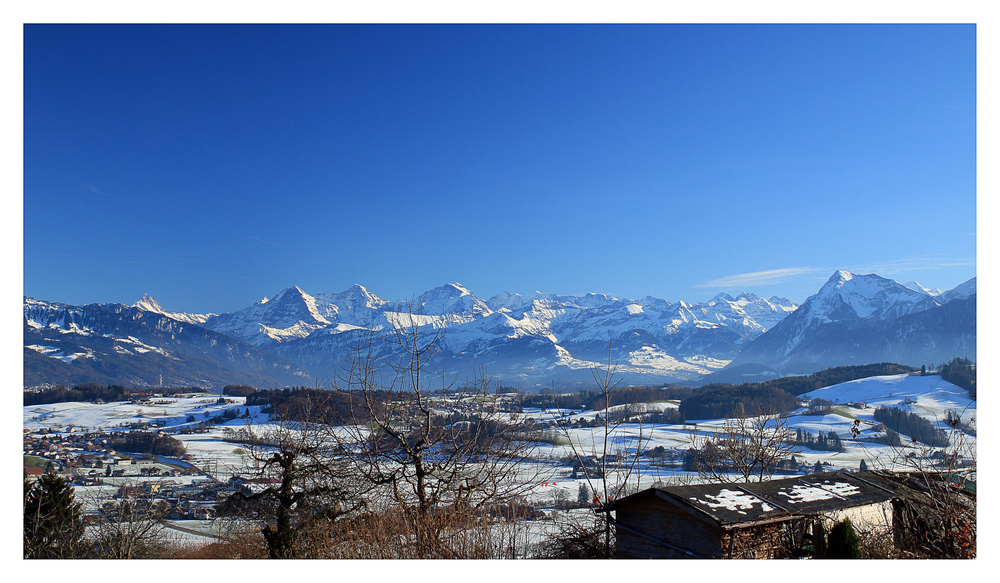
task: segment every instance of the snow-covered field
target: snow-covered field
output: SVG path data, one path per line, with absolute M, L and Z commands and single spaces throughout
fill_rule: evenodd
M 912 376 L 903 374 L 871 377 L 822 388 L 802 395 L 804 399 L 820 398 L 837 403 L 863 402 L 870 407 L 868 417 L 876 406 L 905 406 L 911 411 L 929 419 L 940 421 L 945 419 L 946 411 L 951 410 L 961 412 L 963 421 L 974 417 L 976 412 L 976 401 L 971 399 L 966 390 L 945 381 L 938 375 Z
M 819 397 L 834 403 L 833 412 L 822 415 L 808 415 L 806 406 L 785 418 L 791 436 L 797 429 L 814 434 L 834 432 L 842 439 L 845 452 L 819 451 L 800 446 L 795 456 L 801 463 L 812 466 L 818 462 L 829 464 L 829 469 L 857 469 L 863 459 L 869 468 L 904 468 L 911 464 L 905 456 L 927 454 L 927 448 L 914 443 L 895 448 L 871 441 L 882 435 L 873 417 L 876 406 L 890 406 L 916 413 L 949 432 L 953 446 L 974 457 L 976 449 L 976 435 L 952 430 L 944 422 L 948 410 L 957 413 L 965 423 L 975 426 L 976 404 L 965 390 L 936 376 L 886 375 L 852 381 L 824 388 L 802 395 L 803 402 Z M 609 437 L 608 454 L 625 450 L 634 452 L 636 447 L 646 450 L 661 447 L 667 450 L 685 450 L 695 441 L 724 428 L 725 421 L 721 419 L 694 420 L 684 425 L 649 424 L 624 424 L 617 427 Z M 603 427 L 582 429 L 572 428 L 551 431 L 564 439 L 540 448 L 541 456 L 556 458 L 574 455 L 599 455 L 604 451 L 605 439 Z M 542 421 L 552 421 L 563 427 L 578 419 L 591 419 L 598 413 L 552 409 L 525 412 Z M 677 406 L 670 403 L 645 404 L 649 411 Z M 857 440 L 851 433 L 859 419 Z M 672 472 L 676 476 L 685 477 L 683 472 Z
M 823 415 L 806 415 L 805 407 L 785 418 L 791 435 L 798 429 L 815 434 L 834 432 L 841 438 L 846 452 L 816 451 L 801 447 L 794 457 L 810 467 L 819 462 L 829 464 L 828 469 L 844 468 L 855 470 L 863 459 L 869 468 L 896 466 L 908 453 L 926 454 L 926 450 L 912 445 L 894 448 L 868 440 L 879 435 L 872 417 L 875 407 L 885 405 L 906 409 L 939 423 L 948 411 L 958 411 L 965 422 L 974 423 L 976 404 L 965 391 L 935 376 L 891 375 L 853 381 L 802 394 L 803 400 L 822 398 L 834 403 L 833 412 Z M 553 423 L 534 455 L 543 469 L 538 475 L 534 496 L 539 499 L 557 496 L 556 489 L 566 491 L 573 499 L 585 478 L 570 478 L 571 467 L 559 460 L 579 457 L 625 454 L 661 447 L 669 453 L 665 459 L 642 458 L 640 484 L 646 486 L 657 480 L 692 481 L 695 477 L 681 470 L 680 456 L 696 440 L 724 428 L 724 420 L 700 420 L 683 425 L 626 423 L 615 427 L 605 444 L 605 428 L 567 428 L 576 419 L 593 419 L 597 411 L 527 410 L 525 415 Z M 218 403 L 218 397 L 204 395 L 154 399 L 158 404 L 113 403 L 100 405 L 84 403 L 64 403 L 23 407 L 24 428 L 35 430 L 43 427 L 66 432 L 72 428 L 114 430 L 139 422 L 174 430 L 213 417 L 235 406 L 245 410 L 244 399 L 230 398 L 231 404 Z M 240 428 L 247 422 L 239 418 L 211 428 L 208 433 L 176 434 L 194 459 L 192 463 L 223 481 L 242 467 L 244 462 L 240 445 L 227 440 L 227 429 Z M 961 442 L 970 456 L 975 456 L 976 436 L 953 431 L 953 443 Z M 678 404 L 669 402 L 643 405 L 646 410 L 662 410 Z M 857 419 L 860 439 L 852 439 L 851 429 Z M 256 407 L 250 407 L 251 416 L 259 413 Z
M 126 427 L 132 424 L 144 423 L 151 426 L 176 427 L 195 424 L 186 420 L 190 416 L 195 416 L 194 422 L 203 421 L 208 418 L 216 416 L 231 408 L 244 405 L 245 399 L 237 397 L 226 397 L 234 403 L 220 404 L 217 396 L 202 395 L 196 396 L 156 398 L 151 404 L 140 404 L 121 402 L 99 404 L 74 402 L 28 406 L 24 406 L 24 427 L 33 430 L 44 427 L 64 431 L 72 427 L 82 430 L 97 429 L 108 431 Z

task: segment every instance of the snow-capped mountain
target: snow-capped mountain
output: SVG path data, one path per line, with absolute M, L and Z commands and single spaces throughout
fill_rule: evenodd
M 767 330 L 797 307 L 784 298 L 763 299 L 747 292 L 735 298 L 722 294 L 703 304 L 673 303 L 650 296 L 637 301 L 598 294 L 575 296 L 536 293 L 530 296 L 504 293 L 484 301 L 459 283 L 442 285 L 409 300 L 388 302 L 358 284 L 342 294 L 309 294 L 297 287 L 286 289 L 271 299 L 239 311 L 209 318 L 205 326 L 274 352 L 313 371 L 322 378 L 335 374 L 334 366 L 369 335 L 411 324 L 439 332 L 438 361 L 450 369 L 471 370 L 481 363 L 507 382 L 544 384 L 566 376 L 589 379 L 591 368 L 607 362 L 609 345 L 622 373 L 649 382 L 695 378 L 725 365 L 745 343 Z
M 263 346 L 277 342 L 282 342 L 305 337 L 315 331 L 330 326 L 337 318 L 337 307 L 331 304 L 321 303 L 298 287 L 295 286 L 281 291 L 271 299 L 264 298 L 254 305 L 237 312 L 213 316 L 204 323 L 206 327 L 257 346 Z
M 939 302 L 943 304 L 951 301 L 955 299 L 967 299 L 976 294 L 977 278 L 974 277 L 969 280 L 952 289 L 942 293 L 940 296 Z
M 182 315 L 177 319 L 147 296 L 133 307 L 120 304 L 96 304 L 74 306 L 24 297 L 24 386 L 86 383 L 119 384 L 130 386 L 152 386 L 161 381 L 169 386 L 220 387 L 229 383 L 307 384 L 310 378 L 303 369 L 277 356 L 189 321 Z
M 837 270 L 816 294 L 808 298 L 794 313 L 748 344 L 730 366 L 761 365 L 786 373 L 811 372 L 830 366 L 887 361 L 915 365 L 939 362 L 958 356 L 975 357 L 975 278 L 949 291 L 936 295 L 926 293 L 873 274 L 860 275 Z
M 932 289 L 924 287 L 919 282 L 911 281 L 902 285 L 908 288 L 932 296 L 939 296 L 943 293 L 941 289 L 937 288 Z
M 459 283 L 445 284 L 404 301 L 387 301 L 358 284 L 343 292 L 310 294 L 296 285 L 243 309 L 225 314 L 186 314 L 167 311 L 148 294 L 131 306 L 117 304 L 69 306 L 25 298 L 25 383 L 53 383 L 92 375 L 95 382 L 151 383 L 150 369 L 166 368 L 193 385 L 198 378 L 217 384 L 253 381 L 263 385 L 309 384 L 334 377 L 358 347 L 370 343 L 377 354 L 390 357 L 401 353 L 382 341 L 396 327 L 416 327 L 423 338 L 438 340 L 431 365 L 462 376 L 483 367 L 498 381 L 528 389 L 552 383 L 592 385 L 592 369 L 613 362 L 623 383 L 693 382 L 721 370 L 744 366 L 764 374 L 809 372 L 828 366 L 886 361 L 917 365 L 944 361 L 957 356 L 975 357 L 975 279 L 938 295 L 877 276 L 837 271 L 819 291 L 799 307 L 785 298 L 719 294 L 704 303 L 672 302 L 649 296 L 637 300 L 592 293 L 581 296 L 502 293 L 484 301 Z
M 149 312 L 153 312 L 162 314 L 174 320 L 195 324 L 204 324 L 207 320 L 216 315 L 211 313 L 205 314 L 197 314 L 174 312 L 169 312 L 164 309 L 161 304 L 148 294 L 144 294 L 141 299 L 130 306 Z

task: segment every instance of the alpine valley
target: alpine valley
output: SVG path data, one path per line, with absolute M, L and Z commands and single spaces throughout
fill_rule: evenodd
M 398 346 L 376 340 L 412 322 L 424 338 L 438 338 L 432 366 L 461 379 L 483 369 L 501 384 L 529 390 L 552 385 L 588 387 L 594 384 L 592 369 L 616 361 L 618 378 L 629 384 L 741 382 L 812 372 L 832 366 L 891 361 L 915 366 L 943 362 L 957 356 L 976 358 L 976 278 L 947 291 L 929 290 L 914 282 L 904 285 L 879 276 L 838 271 L 799 307 L 785 298 L 719 294 L 705 303 L 670 302 L 649 296 L 635 301 L 596 294 L 581 296 L 501 294 L 485 300 L 458 284 L 443 285 L 407 301 L 386 301 L 358 284 L 341 293 L 310 293 L 293 286 L 242 310 L 224 314 L 186 314 L 167 311 L 149 295 L 132 305 L 112 304 L 69 305 L 24 297 L 24 384 L 27 388 L 95 382 L 131 386 L 194 386 L 217 389 L 227 384 L 250 384 L 258 387 L 323 385 L 346 367 L 358 347 L 370 347 L 390 359 Z

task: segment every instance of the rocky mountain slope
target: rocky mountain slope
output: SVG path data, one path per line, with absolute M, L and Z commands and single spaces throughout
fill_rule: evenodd
M 860 275 L 838 270 L 816 294 L 810 297 L 790 316 L 748 344 L 731 363 L 732 368 L 756 365 L 781 374 L 809 373 L 831 366 L 880 362 L 893 362 L 915 366 L 943 362 L 957 356 L 976 357 L 976 277 L 951 290 L 938 294 L 913 289 L 874 274 Z
M 654 382 L 695 378 L 726 365 L 746 343 L 777 323 L 797 306 L 782 298 L 764 299 L 746 292 L 735 298 L 722 294 L 703 304 L 673 303 L 650 297 L 635 301 L 595 293 L 579 297 L 539 293 L 528 297 L 507 293 L 483 300 L 459 284 L 448 284 L 428 291 L 408 301 L 387 302 L 358 284 L 340 294 L 309 294 L 297 287 L 289 288 L 244 310 L 207 319 L 205 326 L 266 349 L 302 365 L 321 377 L 332 376 L 352 349 L 373 335 L 413 324 L 426 332 L 440 335 L 436 365 L 455 371 L 470 371 L 483 365 L 502 382 L 530 387 L 559 381 L 590 381 L 592 368 L 608 361 L 609 349 L 623 376 L 631 382 Z
M 131 386 L 154 386 L 161 383 L 170 386 L 219 387 L 232 383 L 245 383 L 263 386 L 308 384 L 311 379 L 307 371 L 273 354 L 204 327 L 139 305 L 99 304 L 72 306 L 25 297 L 24 302 L 24 385 L 28 387 L 62 384 L 66 386 L 90 382 Z
M 839 271 L 800 307 L 783 298 L 720 294 L 705 303 L 672 302 L 648 296 L 637 300 L 594 294 L 575 296 L 536 293 L 528 296 L 506 293 L 484 300 L 459 284 L 445 284 L 406 301 L 387 301 L 358 284 L 341 293 L 310 293 L 293 286 L 242 310 L 224 314 L 182 314 L 167 311 L 148 294 L 131 307 L 118 304 L 71 306 L 25 298 L 25 385 L 88 382 L 147 385 L 159 382 L 211 386 L 242 382 L 261 386 L 308 385 L 336 378 L 360 347 L 385 358 L 404 354 L 398 345 L 383 341 L 397 329 L 414 329 L 423 340 L 437 339 L 430 367 L 460 378 L 483 368 L 498 382 L 531 390 L 556 382 L 564 386 L 592 386 L 592 369 L 613 362 L 624 383 L 697 382 L 724 368 L 728 375 L 762 377 L 810 372 L 830 366 L 887 361 L 918 365 L 963 356 L 975 357 L 975 278 L 946 292 L 930 291 L 917 284 L 903 285 L 883 277 Z

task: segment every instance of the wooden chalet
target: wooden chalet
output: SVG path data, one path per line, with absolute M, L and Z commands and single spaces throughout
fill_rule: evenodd
M 835 523 L 848 517 L 858 532 L 893 531 L 893 500 L 899 496 L 885 484 L 866 479 L 867 472 L 855 473 L 837 471 L 752 483 L 718 483 L 650 488 L 606 505 L 600 511 L 613 512 L 612 521 L 615 528 L 616 556 L 620 558 L 765 558 L 822 557 L 825 545 L 825 535 Z

